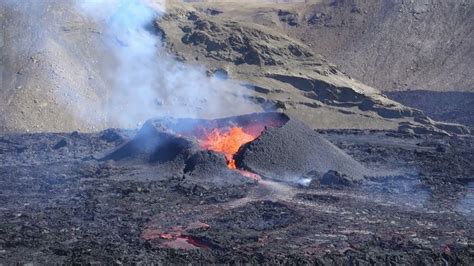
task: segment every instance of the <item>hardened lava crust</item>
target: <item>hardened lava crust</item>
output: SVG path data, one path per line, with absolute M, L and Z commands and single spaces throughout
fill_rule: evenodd
M 293 170 L 295 179 L 301 173 L 303 182 L 286 179 L 273 179 L 267 172 L 269 166 L 256 158 L 264 148 L 273 154 L 280 151 L 265 142 L 270 142 L 287 129 L 292 129 L 290 118 L 281 126 L 267 129 L 254 141 L 239 151 L 243 158 L 238 164 L 246 170 L 261 172 L 262 180 L 250 179 L 227 167 L 223 154 L 201 149 L 192 137 L 183 137 L 166 130 L 154 132 L 167 135 L 173 144 L 160 147 L 179 147 L 171 155 L 163 156 L 155 150 L 126 147 L 140 136 L 140 132 L 111 129 L 98 133 L 4 134 L 0 136 L 0 263 L 102 263 L 106 264 L 135 263 L 297 263 L 340 264 L 344 263 L 379 264 L 473 264 L 474 178 L 473 154 L 474 140 L 472 136 L 420 135 L 394 131 L 336 130 L 313 132 L 331 158 L 346 158 L 355 171 L 369 169 L 380 174 L 363 176 L 355 182 L 340 169 L 309 169 L 307 161 L 295 163 Z M 325 159 L 323 151 L 312 154 L 315 167 Z M 310 144 L 314 141 L 288 139 L 287 145 Z M 280 159 L 292 153 L 281 150 L 284 154 L 271 155 Z M 284 169 L 276 159 L 274 169 Z M 321 174 L 316 170 L 329 170 Z M 309 151 L 310 146 L 300 151 Z

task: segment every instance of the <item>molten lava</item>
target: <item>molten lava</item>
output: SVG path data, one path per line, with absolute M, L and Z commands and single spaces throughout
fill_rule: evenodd
M 211 133 L 206 136 L 206 139 L 202 140 L 200 144 L 203 148 L 224 154 L 226 158 L 228 167 L 232 169 L 236 169 L 235 161 L 233 158 L 238 151 L 241 146 L 251 141 L 252 141 L 258 137 L 245 132 L 241 127 L 235 126 L 226 131 L 218 129 L 213 129 Z

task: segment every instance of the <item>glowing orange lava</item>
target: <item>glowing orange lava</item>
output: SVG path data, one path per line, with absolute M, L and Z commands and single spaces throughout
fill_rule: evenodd
M 214 129 L 211 133 L 206 136 L 206 139 L 202 140 L 200 144 L 203 148 L 224 154 L 226 158 L 228 167 L 232 169 L 236 169 L 235 161 L 233 158 L 234 154 L 238 152 L 239 148 L 243 145 L 251 141 L 252 141 L 258 137 L 247 133 L 240 127 L 235 126 L 226 131 L 218 129 Z

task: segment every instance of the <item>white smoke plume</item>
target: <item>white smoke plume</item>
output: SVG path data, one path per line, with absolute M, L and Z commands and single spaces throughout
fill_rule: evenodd
M 110 72 L 113 87 L 108 98 L 108 106 L 106 111 L 110 119 L 117 125 L 123 127 L 130 127 L 151 117 L 163 115 L 171 116 L 211 118 L 252 112 L 261 110 L 256 106 L 243 98 L 238 92 L 244 90 L 235 82 L 207 76 L 204 68 L 199 68 L 179 62 L 167 53 L 161 42 L 160 36 L 153 32 L 153 20 L 165 13 L 165 0 L 84 0 L 77 2 L 77 7 L 88 16 L 105 28 L 104 36 L 106 43 L 117 63 Z

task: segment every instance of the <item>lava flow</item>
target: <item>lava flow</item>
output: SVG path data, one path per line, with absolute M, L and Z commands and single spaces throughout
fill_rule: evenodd
M 213 129 L 211 133 L 206 136 L 206 139 L 202 140 L 200 144 L 203 148 L 224 154 L 226 158 L 228 167 L 232 169 L 237 169 L 235 161 L 233 157 L 238 151 L 241 146 L 251 141 L 252 141 L 258 137 L 245 132 L 241 127 L 234 126 L 229 129 L 231 130 L 225 131 L 218 129 Z

